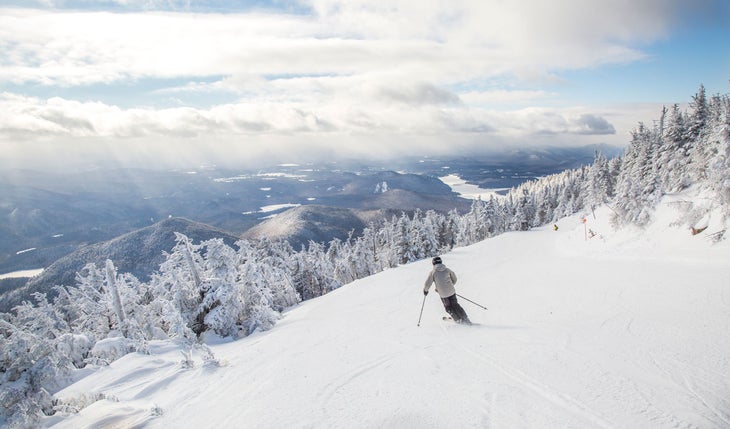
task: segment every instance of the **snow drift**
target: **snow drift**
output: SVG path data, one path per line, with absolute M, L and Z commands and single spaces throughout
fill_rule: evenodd
M 463 326 L 441 320 L 445 310 L 433 292 L 426 299 L 420 328 L 416 325 L 423 299 L 421 288 L 430 267 L 427 261 L 409 264 L 355 282 L 289 310 L 273 329 L 233 342 L 219 339 L 210 344 L 222 366 L 204 365 L 202 357 L 194 356 L 195 365 L 181 365 L 181 350 L 172 342 L 152 342 L 149 355 L 133 353 L 86 375 L 57 394 L 69 411 L 46 419 L 45 426 L 57 428 L 107 427 L 374 428 L 483 428 L 692 427 L 717 428 L 730 426 L 730 289 L 730 244 L 711 238 L 723 229 L 721 215 L 708 216 L 706 231 L 692 236 L 679 208 L 687 195 L 665 197 L 648 229 L 613 231 L 609 225 L 610 208 L 561 219 L 555 232 L 552 227 L 508 233 L 444 255 L 444 262 L 458 274 L 457 292 L 488 307 L 488 312 L 461 300 L 475 326 Z

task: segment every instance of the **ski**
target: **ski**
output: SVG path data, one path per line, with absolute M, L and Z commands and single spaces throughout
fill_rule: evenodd
M 447 316 L 443 316 L 442 319 L 442 320 L 447 321 L 454 321 L 452 317 Z M 465 323 L 461 322 L 456 322 L 454 323 L 465 325 L 472 325 L 474 324 L 470 321 L 469 321 Z

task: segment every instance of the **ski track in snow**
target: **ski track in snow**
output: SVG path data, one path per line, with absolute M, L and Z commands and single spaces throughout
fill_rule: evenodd
M 700 393 L 693 384 L 704 386 L 711 386 L 717 384 L 715 380 L 722 380 L 726 375 L 713 371 L 705 371 L 695 366 L 681 362 L 674 358 L 667 358 L 668 363 L 660 363 L 658 358 L 649 355 L 654 365 L 678 386 L 682 388 L 716 416 L 718 427 L 730 427 L 730 413 L 721 411 L 712 402 L 725 402 L 725 407 L 730 407 L 730 398 L 720 398 L 716 397 L 712 400 L 708 400 L 702 395 L 711 395 L 711 393 Z M 702 371 L 706 374 L 696 374 Z M 693 381 L 698 378 L 700 382 Z M 688 374 L 695 373 L 692 377 Z
M 457 292 L 489 307 L 488 312 L 460 299 L 475 326 L 464 326 L 441 320 L 442 302 L 430 294 L 426 299 L 420 328 L 416 325 L 423 299 L 420 289 L 431 265 L 426 261 L 409 264 L 354 283 L 285 312 L 281 321 L 271 330 L 236 341 L 210 345 L 225 366 L 181 369 L 179 349 L 168 343 L 152 348 L 152 356 L 130 354 L 59 392 L 59 397 L 72 398 L 99 391 L 106 399 L 91 404 L 75 416 L 48 418 L 60 428 L 99 427 L 167 428 L 172 427 L 337 428 L 643 428 L 730 428 L 730 316 L 727 293 L 729 243 L 709 244 L 677 229 L 650 229 L 645 235 L 611 234 L 607 225 L 592 220 L 590 226 L 604 234 L 603 241 L 585 241 L 579 215 L 561 220 L 559 232 L 544 228 L 522 233 L 509 233 L 443 256 L 446 263 L 458 273 Z M 607 213 L 597 212 L 598 219 L 607 218 Z
M 535 394 L 540 398 L 549 402 L 571 413 L 574 413 L 590 422 L 594 427 L 609 428 L 614 428 L 613 424 L 609 422 L 603 417 L 592 411 L 586 406 L 573 398 L 554 389 L 534 379 L 518 369 L 501 364 L 492 358 L 485 354 L 480 353 L 455 341 L 451 340 L 452 344 L 462 350 L 468 353 L 479 361 L 485 363 L 508 377 Z M 443 331 L 449 336 L 449 331 L 442 326 Z
M 367 375 L 367 373 L 380 367 L 393 359 L 396 354 L 392 354 L 374 359 L 358 367 L 342 376 L 337 378 L 325 386 L 324 391 L 321 395 L 322 399 L 320 406 L 325 415 L 324 421 L 332 421 L 336 419 L 332 416 L 329 416 L 328 410 L 332 409 L 336 409 L 344 404 L 338 404 L 335 398 L 340 390 L 351 383 L 358 378 Z

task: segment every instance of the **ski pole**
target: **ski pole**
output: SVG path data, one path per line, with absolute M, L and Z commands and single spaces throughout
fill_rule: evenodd
M 488 308 L 477 303 L 469 299 L 458 294 L 455 295 L 465 300 L 470 302 L 475 305 L 484 309 L 484 310 L 488 310 Z
M 417 326 L 420 326 L 420 323 L 423 311 L 425 305 L 426 295 L 424 295 L 424 297 L 421 310 L 419 317 Z

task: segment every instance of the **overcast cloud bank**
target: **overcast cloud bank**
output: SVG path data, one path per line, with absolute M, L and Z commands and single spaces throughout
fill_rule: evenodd
M 687 9 L 683 1 L 579 1 L 502 3 L 470 0 L 415 3 L 407 1 L 348 1 L 322 0 L 262 3 L 255 9 L 224 9 L 217 1 L 199 2 L 110 1 L 91 9 L 87 1 L 38 1 L 36 8 L 0 7 L 0 105 L 0 157 L 12 157 L 30 142 L 60 145 L 73 153 L 99 141 L 129 149 L 139 146 L 156 153 L 177 152 L 180 145 L 204 145 L 206 151 L 265 154 L 285 152 L 313 144 L 327 148 L 361 148 L 393 154 L 454 144 L 454 149 L 505 145 L 610 143 L 624 145 L 628 130 L 635 124 L 639 110 L 588 100 L 579 104 L 567 102 L 553 89 L 571 85 L 564 72 L 630 64 L 650 59 L 645 47 L 669 37 L 671 27 Z M 693 3 L 695 9 L 711 8 L 713 1 Z

